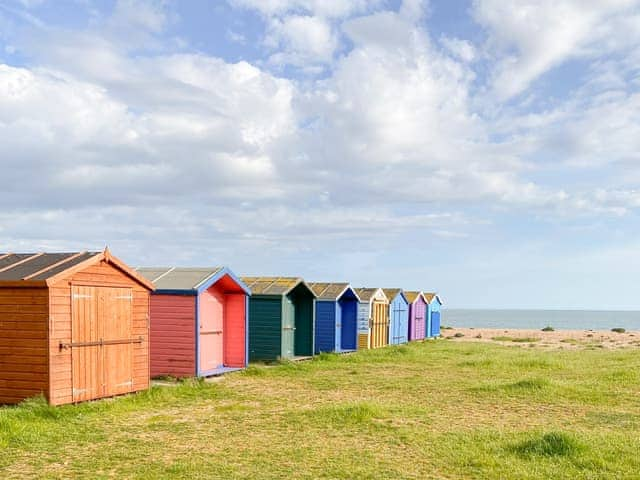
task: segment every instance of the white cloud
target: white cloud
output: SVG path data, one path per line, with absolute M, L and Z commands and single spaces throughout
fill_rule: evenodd
M 338 44 L 338 39 L 330 24 L 325 20 L 319 17 L 291 15 L 280 19 L 276 18 L 269 21 L 265 42 L 268 47 L 277 52 L 271 55 L 270 61 L 275 64 L 289 64 L 304 67 L 314 67 L 320 64 L 330 63 Z
M 628 47 L 638 36 L 637 29 L 626 24 L 624 20 L 631 12 L 637 14 L 637 9 L 640 4 L 637 0 L 602 0 L 594 1 L 572 0 L 547 0 L 539 1 L 523 0 L 507 2 L 500 0 L 474 0 L 473 13 L 476 20 L 487 29 L 489 36 L 487 50 L 498 59 L 493 69 L 492 89 L 496 97 L 502 101 L 524 92 L 536 78 L 570 58 L 598 55 Z M 609 27 L 613 25 L 626 26 L 616 31 Z
M 445 36 L 441 36 L 439 40 L 442 45 L 455 57 L 465 62 L 471 62 L 475 60 L 476 56 L 476 48 L 468 41 L 456 38 L 453 38 Z
M 383 0 L 228 0 L 232 5 L 256 10 L 265 15 L 270 16 L 274 16 L 285 15 L 291 13 L 303 13 L 311 15 L 329 18 L 343 18 L 354 14 L 361 13 L 383 4 Z

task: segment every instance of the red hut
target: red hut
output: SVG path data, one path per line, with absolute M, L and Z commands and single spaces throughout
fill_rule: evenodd
M 151 297 L 151 377 L 167 375 L 178 377 L 214 375 L 247 367 L 247 309 L 249 288 L 226 267 L 213 268 L 138 268 L 138 272 L 154 283 L 156 290 Z
M 17 254 L 0 254 L 0 403 L 17 403 L 26 398 L 42 394 L 54 405 L 89 400 L 147 389 L 149 385 L 149 343 L 148 328 L 149 292 L 154 286 L 105 250 L 100 252 Z

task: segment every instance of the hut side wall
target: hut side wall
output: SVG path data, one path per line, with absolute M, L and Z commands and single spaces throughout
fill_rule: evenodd
M 370 306 L 370 302 L 359 302 L 358 305 L 357 317 L 358 321 L 358 349 L 366 349 L 370 348 L 370 333 L 371 329 Z
M 336 301 L 316 301 L 316 324 L 315 347 L 315 353 L 317 354 L 321 352 L 331 352 L 335 350 L 336 318 Z
M 246 294 L 227 294 L 225 304 L 225 317 L 224 321 L 225 349 L 224 357 L 226 366 L 236 368 L 243 368 L 246 363 Z
M 149 291 L 105 260 L 76 273 L 72 277 L 60 281 L 49 288 L 50 316 L 50 325 L 49 344 L 50 366 L 49 399 L 53 405 L 73 402 L 72 385 L 72 358 L 71 349 L 61 350 L 59 346 L 61 342 L 72 342 L 71 332 L 72 318 L 71 310 L 72 294 L 72 285 L 103 287 L 123 287 L 132 289 L 132 329 L 131 334 L 135 337 L 142 337 L 142 343 L 133 344 L 132 383 L 130 391 L 139 391 L 149 388 Z
M 17 403 L 26 398 L 42 394 L 48 395 L 48 363 L 47 340 L 49 323 L 48 290 L 44 288 L 0 288 L 0 403 Z
M 274 360 L 281 356 L 282 320 L 282 297 L 253 295 L 249 301 L 249 357 L 251 361 L 258 360 Z
M 171 375 L 178 377 L 187 377 L 195 375 L 196 371 L 195 344 L 195 296 L 158 294 L 151 296 L 150 303 L 151 319 L 150 338 L 151 376 Z

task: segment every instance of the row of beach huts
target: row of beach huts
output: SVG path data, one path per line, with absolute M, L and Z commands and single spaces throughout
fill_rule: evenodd
M 55 253 L 0 253 L 0 404 L 16 403 L 42 393 L 52 405 L 80 402 L 148 389 L 151 378 L 163 376 L 186 377 L 216 375 L 246 367 L 249 362 L 305 358 L 324 352 L 348 352 L 439 336 L 441 299 L 433 293 L 403 291 L 399 288 L 353 288 L 347 283 L 309 283 L 300 278 L 284 277 L 239 277 L 227 268 L 130 268 L 106 250 L 101 252 Z

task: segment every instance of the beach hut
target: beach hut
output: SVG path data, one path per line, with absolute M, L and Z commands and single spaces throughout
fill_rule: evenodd
M 381 288 L 357 288 L 356 293 L 360 299 L 358 306 L 358 349 L 364 349 L 377 348 L 388 344 L 389 326 L 388 306 L 389 302 Z
M 157 287 L 150 300 L 150 369 L 152 377 L 167 375 L 178 377 L 203 376 L 215 375 L 246 367 L 248 359 L 247 338 L 247 310 L 249 291 L 245 284 L 226 267 L 204 268 L 140 268 L 136 270 Z
M 385 295 L 389 300 L 389 335 L 388 344 L 400 344 L 408 342 L 409 316 L 409 303 L 402 289 L 397 288 L 391 289 L 383 289 Z
M 343 352 L 357 350 L 357 314 L 359 298 L 352 287 L 347 283 L 308 283 L 316 296 L 315 341 L 314 352 L 317 354 L 321 352 Z
M 429 307 L 429 323 L 428 327 L 427 336 L 431 337 L 435 337 L 440 336 L 440 322 L 442 301 L 438 294 L 434 293 L 425 293 L 425 299 L 427 300 Z
M 0 254 L 0 403 L 16 403 L 30 397 L 42 394 L 54 405 L 85 401 L 143 390 L 149 388 L 149 293 L 154 288 L 152 284 L 106 250 L 99 252 L 16 254 Z
M 427 334 L 428 312 L 428 304 L 422 292 L 412 291 L 404 292 L 410 304 L 409 307 L 409 340 L 413 341 L 416 340 L 424 339 Z
M 268 361 L 283 358 L 312 357 L 314 350 L 315 296 L 311 289 L 301 278 L 285 277 L 241 277 L 252 293 L 249 302 L 249 361 L 261 360 Z

